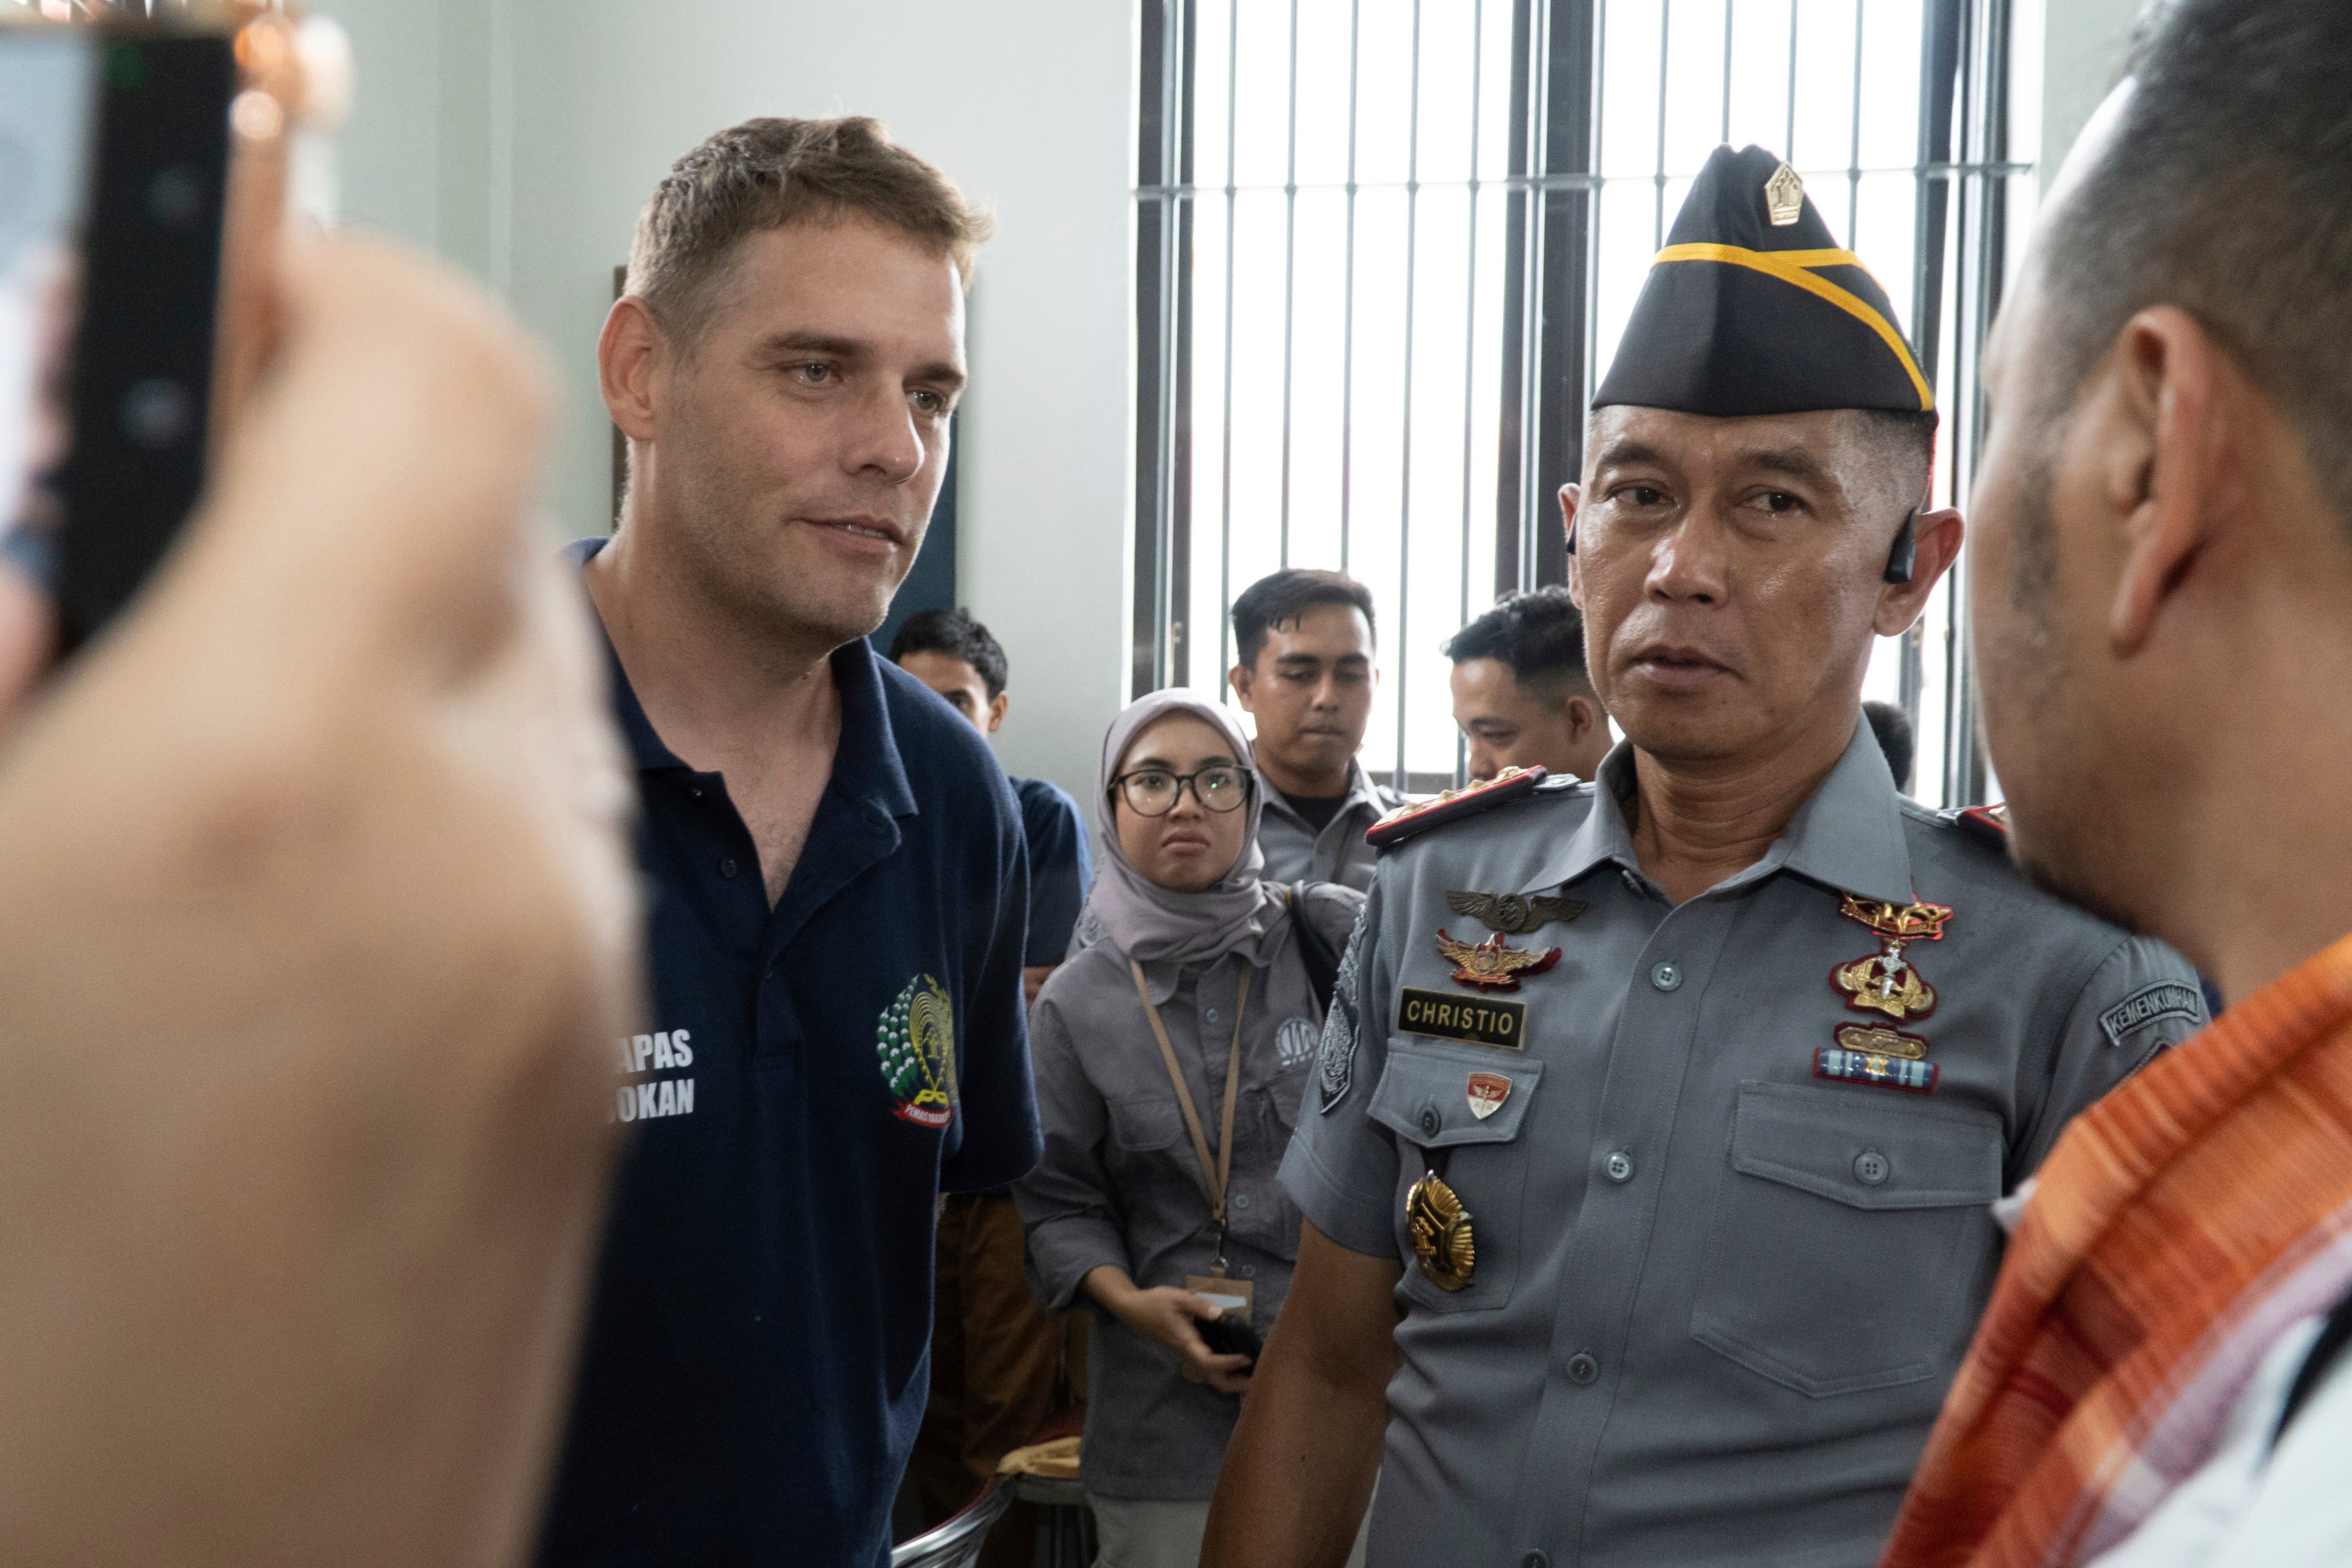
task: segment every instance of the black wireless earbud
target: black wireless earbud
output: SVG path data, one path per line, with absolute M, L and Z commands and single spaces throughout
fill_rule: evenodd
M 1916 560 L 1916 507 L 1906 516 L 1894 541 L 1883 575 L 1884 582 L 1892 584 L 1906 584 L 1912 579 Z

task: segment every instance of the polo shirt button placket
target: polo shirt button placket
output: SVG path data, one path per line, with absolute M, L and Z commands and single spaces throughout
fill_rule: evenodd
M 721 878 L 730 879 L 736 877 L 739 871 L 738 862 L 732 857 L 723 857 L 717 862 L 717 868 Z

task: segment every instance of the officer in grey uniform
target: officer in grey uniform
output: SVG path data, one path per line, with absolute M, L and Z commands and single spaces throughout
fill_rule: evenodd
M 1916 430 L 1931 405 L 1882 291 L 1831 237 L 1785 163 L 1757 148 L 1717 150 L 1690 195 L 1599 394 L 1582 489 L 1567 497 L 1592 671 L 1626 736 L 1591 784 L 1507 776 L 1376 829 L 1391 840 L 1342 970 L 1310 1101 L 1282 1173 L 1307 1221 L 1298 1271 L 1223 1471 L 1203 1565 L 1336 1563 L 1372 1489 L 1371 1564 L 1872 1564 L 1995 1278 L 2004 1236 L 1994 1206 L 2030 1177 L 2072 1116 L 2205 1019 L 2195 975 L 2177 955 L 2032 889 L 2009 862 L 1997 814 L 1935 814 L 1899 795 L 1857 700 L 1871 631 L 1902 631 L 1959 545 L 1959 518 L 1883 500 L 1874 441 Z

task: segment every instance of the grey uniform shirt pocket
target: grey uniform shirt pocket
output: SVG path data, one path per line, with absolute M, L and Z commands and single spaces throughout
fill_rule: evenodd
M 1138 1154 L 1163 1150 L 1186 1136 L 1181 1112 L 1172 1095 L 1139 1095 L 1107 1100 L 1111 1144 L 1118 1150 Z
M 1891 1093 L 1749 1081 L 1741 1085 L 1726 1168 L 1721 1172 L 1691 1327 L 1693 1339 L 1748 1370 L 1812 1398 L 1884 1388 L 1929 1378 L 1955 1363 L 1971 1331 L 1977 1298 L 2000 1246 L 1989 1205 L 2000 1195 L 2005 1135 L 1998 1115 L 1961 1104 L 1894 1103 Z
M 1417 1309 L 1440 1313 L 1497 1309 L 1509 1300 L 1524 1250 L 1521 1240 L 1528 1154 L 1519 1136 L 1546 1064 L 1516 1051 L 1393 1035 L 1366 1114 L 1398 1135 L 1399 1177 L 1392 1203 L 1392 1227 L 1404 1271 L 1399 1291 Z M 1444 1291 L 1427 1279 L 1414 1255 L 1405 1220 L 1405 1195 L 1428 1167 L 1425 1151 L 1445 1150 L 1444 1179 L 1469 1215 L 1476 1260 L 1471 1284 L 1460 1291 Z M 1472 1075 L 1508 1081 L 1501 1102 L 1482 1117 L 1475 1113 L 1470 1093 Z

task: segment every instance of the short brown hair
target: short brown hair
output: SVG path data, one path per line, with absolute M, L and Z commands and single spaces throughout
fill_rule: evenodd
M 968 287 L 975 247 L 987 237 L 990 225 L 940 170 L 890 142 L 881 123 L 863 116 L 824 120 L 755 118 L 718 132 L 677 160 L 638 216 L 631 248 L 627 284 L 674 342 L 691 347 L 720 304 L 735 247 L 751 235 L 807 218 L 828 222 L 856 216 L 887 226 L 952 261 Z

